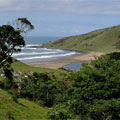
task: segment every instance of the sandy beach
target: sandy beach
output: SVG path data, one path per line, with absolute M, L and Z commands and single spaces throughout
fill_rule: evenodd
M 38 62 L 33 63 L 29 63 L 27 64 L 31 66 L 38 67 L 47 68 L 58 69 L 68 64 L 75 63 L 79 63 L 80 62 L 94 60 L 96 55 L 96 57 L 101 55 L 104 53 L 96 52 L 89 52 L 85 54 L 78 54 L 71 56 L 62 58 L 55 60 L 50 61 Z

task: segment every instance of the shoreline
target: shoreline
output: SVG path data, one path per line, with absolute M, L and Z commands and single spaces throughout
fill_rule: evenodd
M 84 50 L 85 54 L 80 54 L 80 53 L 70 56 L 63 57 L 59 59 L 48 61 L 44 61 L 38 62 L 26 63 L 31 66 L 45 68 L 58 69 L 64 67 L 64 66 L 69 64 L 83 62 L 87 62 L 95 59 L 95 55 L 97 57 L 104 54 L 104 53 L 90 51 L 92 52 L 89 51 L 86 51 L 86 53 Z

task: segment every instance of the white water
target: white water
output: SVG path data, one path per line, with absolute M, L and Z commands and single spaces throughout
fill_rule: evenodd
M 77 53 L 73 51 L 69 51 L 57 49 L 54 49 L 40 48 L 35 47 L 39 45 L 35 44 L 37 45 L 33 44 L 29 45 L 29 44 L 27 45 L 26 46 L 22 48 L 20 53 L 14 53 L 13 56 L 14 57 L 18 60 L 19 60 L 26 63 L 31 62 L 46 61 L 52 60 L 55 59 L 59 59 L 57 58 L 73 55 Z
M 50 37 L 29 37 L 25 40 L 26 42 L 26 46 L 22 48 L 20 53 L 14 53 L 13 56 L 14 57 L 18 60 L 19 60 L 26 63 L 31 62 L 47 61 L 51 60 L 58 59 L 61 57 L 62 57 L 68 56 L 73 55 L 77 53 L 73 51 L 69 51 L 57 49 L 53 49 L 41 48 L 37 48 L 37 46 L 41 46 L 44 43 L 58 39 L 60 38 Z
M 76 53 L 74 52 L 72 52 L 70 53 L 57 55 L 53 55 L 45 56 L 46 55 L 37 57 L 36 56 L 34 57 L 24 57 L 17 60 L 26 60 L 35 59 L 44 58 L 48 58 L 61 57 L 73 55 Z

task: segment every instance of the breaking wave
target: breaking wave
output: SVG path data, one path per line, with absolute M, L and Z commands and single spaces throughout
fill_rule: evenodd
M 36 55 L 49 54 L 54 54 L 58 52 L 33 52 L 29 53 L 18 53 L 20 54 L 16 53 L 16 55 L 14 52 L 13 57 L 17 56 L 21 56 L 25 55 L 28 56 L 32 55 Z
M 72 52 L 70 53 L 62 54 L 58 55 L 54 55 L 42 56 L 29 57 L 18 58 L 18 60 L 28 60 L 35 59 L 39 59 L 42 58 L 40 59 L 45 58 L 52 58 L 61 57 L 68 56 L 76 54 L 76 52 Z

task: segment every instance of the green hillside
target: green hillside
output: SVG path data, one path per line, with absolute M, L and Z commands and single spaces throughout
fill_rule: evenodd
M 34 72 L 50 72 L 61 73 L 65 72 L 68 73 L 64 70 L 58 69 L 55 70 L 55 69 L 46 68 L 34 67 L 21 62 L 15 59 L 13 59 L 13 62 L 12 67 L 14 70 L 15 71 L 20 70 L 22 72 L 27 72 L 28 70 L 32 70 Z
M 33 72 L 43 73 L 47 73 L 48 74 L 49 73 L 51 75 L 55 75 L 55 76 L 58 80 L 62 80 L 65 76 L 65 75 L 70 74 L 66 71 L 61 69 L 55 69 L 57 70 L 53 69 L 46 68 L 34 67 L 30 66 L 15 59 L 14 60 L 14 61 L 12 65 L 12 67 L 14 70 L 14 72 L 19 71 L 23 73 L 25 73 L 31 70 Z
M 0 120 L 5 120 L 9 119 L 14 120 L 12 119 L 19 120 L 17 119 L 21 120 L 19 119 L 23 120 L 28 119 L 26 120 L 39 119 L 45 119 L 46 117 L 46 115 L 48 111 L 44 106 L 44 108 L 30 101 L 23 99 L 18 99 L 18 103 L 16 103 L 13 99 L 8 93 L 3 90 L 0 89 Z
M 51 42 L 48 43 L 43 45 L 42 47 L 53 48 L 67 49 L 76 50 L 83 50 L 92 51 L 103 52 L 108 53 L 116 51 L 120 51 L 120 26 L 116 26 L 112 27 L 98 30 L 91 32 L 89 32 L 89 33 L 76 36 L 72 36 L 63 38 L 59 40 Z

